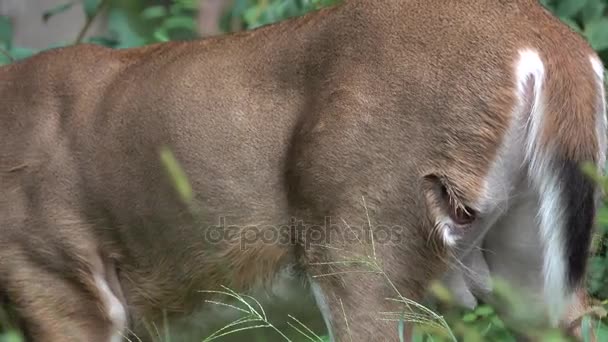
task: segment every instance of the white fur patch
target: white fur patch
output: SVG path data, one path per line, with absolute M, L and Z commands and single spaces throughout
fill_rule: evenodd
M 557 324 L 570 298 L 566 286 L 566 269 L 563 239 L 564 220 L 562 213 L 562 198 L 558 180 L 550 166 L 552 155 L 550 146 L 541 147 L 539 140 L 541 136 L 545 112 L 542 92 L 545 73 L 545 68 L 539 54 L 535 51 L 527 49 L 520 52 L 520 58 L 516 67 L 517 82 L 519 95 L 523 99 L 526 83 L 531 76 L 534 81 L 534 89 L 532 108 L 527 125 L 526 158 L 529 163 L 529 173 L 533 186 L 539 195 L 539 213 L 537 219 L 540 226 L 541 239 L 544 246 L 543 270 L 544 278 L 544 297 L 548 307 L 548 313 L 553 324 Z
M 456 246 L 460 236 L 455 233 L 452 228 L 451 224 L 451 220 L 447 217 L 439 217 L 437 222 L 435 224 L 438 228 L 440 232 L 441 237 L 445 245 L 452 247 Z
M 331 322 L 331 313 L 325 295 L 320 287 L 313 279 L 309 279 L 311 290 L 312 292 L 318 307 L 323 317 L 328 333 L 330 341 L 335 341 L 332 331 Z
M 593 69 L 596 75 L 599 91 L 597 122 L 596 123 L 597 136 L 599 149 L 598 161 L 599 167 L 602 172 L 605 170 L 607 138 L 607 124 L 604 79 L 604 67 L 600 59 L 596 56 L 590 56 L 590 61 Z
M 456 245 L 459 238 L 452 230 L 448 224 L 442 224 L 442 236 L 444 243 L 448 246 L 452 247 Z
M 119 342 L 123 341 L 123 336 L 127 321 L 126 312 L 125 308 L 109 287 L 106 281 L 99 275 L 95 275 L 94 277 L 96 285 L 100 294 L 106 312 L 113 325 L 113 327 L 110 342 Z

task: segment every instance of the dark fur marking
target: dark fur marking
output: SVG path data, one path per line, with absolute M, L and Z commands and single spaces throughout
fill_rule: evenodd
M 592 234 L 595 212 L 595 185 L 592 179 L 591 179 L 584 174 L 579 163 L 571 160 L 561 160 L 560 167 L 560 174 L 563 187 L 562 192 L 564 197 L 565 211 L 565 252 L 569 285 L 574 288 L 580 284 L 584 277 L 590 243 Z

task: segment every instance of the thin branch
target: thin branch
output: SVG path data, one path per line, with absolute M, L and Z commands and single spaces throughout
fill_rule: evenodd
M 0 48 L 0 54 L 1 54 L 8 58 L 9 62 L 11 63 L 15 62 L 15 58 L 6 50 L 2 48 Z
M 94 21 L 102 11 L 105 8 L 109 5 L 110 0 L 101 0 L 101 2 L 98 6 L 97 8 L 92 15 L 86 17 L 85 25 L 82 27 L 74 43 L 74 45 L 81 44 L 86 34 Z

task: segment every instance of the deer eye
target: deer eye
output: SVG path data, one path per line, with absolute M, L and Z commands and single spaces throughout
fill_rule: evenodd
M 474 210 L 469 207 L 462 204 L 450 194 L 446 186 L 442 184 L 441 187 L 441 194 L 443 201 L 446 205 L 449 216 L 452 221 L 458 225 L 468 225 L 474 222 L 478 214 Z
M 456 224 L 461 225 L 468 225 L 474 222 L 476 217 L 475 212 L 471 209 L 467 207 L 460 207 L 460 206 L 451 210 L 450 217 Z

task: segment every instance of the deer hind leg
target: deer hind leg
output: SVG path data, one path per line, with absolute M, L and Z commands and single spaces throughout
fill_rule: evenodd
M 68 341 L 121 342 L 126 321 L 126 315 L 124 307 L 110 288 L 106 280 L 102 275 L 90 274 L 81 280 L 67 278 L 60 273 L 54 272 L 43 266 L 23 260 L 17 265 L 13 266 L 7 280 L 3 285 L 9 301 L 17 313 L 25 335 L 30 341 Z
M 7 228 L 8 232 L 28 232 L 20 237 L 0 241 L 2 246 L 0 268 L 0 291 L 15 313 L 19 325 L 28 341 L 69 341 L 118 342 L 122 340 L 126 324 L 126 311 L 120 294 L 116 287 L 114 269 L 110 263 L 102 261 L 94 247 L 94 241 L 73 227 L 45 227 L 41 229 L 14 226 Z

